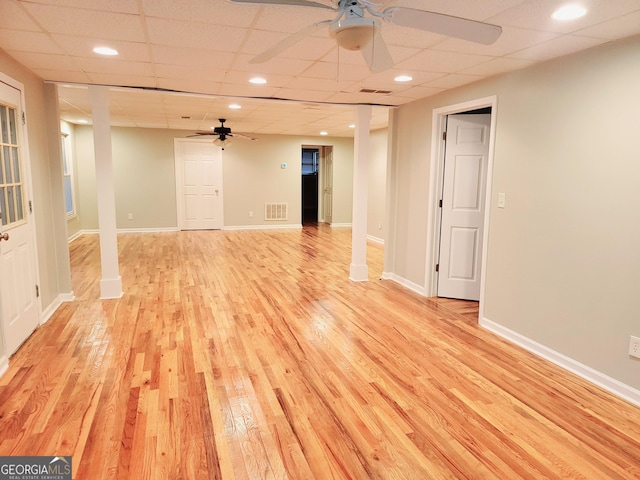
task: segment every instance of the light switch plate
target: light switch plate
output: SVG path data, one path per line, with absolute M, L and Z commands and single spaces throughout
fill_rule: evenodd
M 498 193 L 498 208 L 505 208 L 506 200 L 506 194 L 504 193 Z

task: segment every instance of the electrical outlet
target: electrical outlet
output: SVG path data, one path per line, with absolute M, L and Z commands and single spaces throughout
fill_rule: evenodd
M 629 355 L 638 358 L 640 358 L 640 338 L 638 337 L 631 336 L 630 338 L 629 349 Z
M 253 218 L 253 211 L 249 211 L 249 218 Z
M 128 220 L 133 220 L 133 213 L 129 213 L 128 216 Z

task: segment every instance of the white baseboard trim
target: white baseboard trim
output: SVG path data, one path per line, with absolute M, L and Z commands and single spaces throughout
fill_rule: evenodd
M 70 244 L 74 241 L 79 238 L 86 233 L 85 232 L 81 230 L 72 235 L 68 237 L 68 243 Z
M 75 296 L 73 292 L 60 294 L 43 310 L 41 317 L 40 326 L 46 323 L 60 306 L 65 302 L 70 302 L 75 300 Z
M 352 223 L 331 223 L 329 224 L 331 228 L 337 228 L 352 227 Z
M 370 241 L 383 245 L 384 245 L 384 239 L 371 235 L 367 235 L 367 239 Z
M 302 224 L 286 224 L 282 225 L 256 225 L 234 226 L 226 226 L 222 229 L 226 231 L 241 230 L 270 230 L 293 229 L 302 229 Z
M 180 230 L 176 227 L 162 227 L 158 228 L 123 228 L 117 229 L 117 233 L 165 233 L 176 232 Z
M 176 227 L 160 227 L 158 228 L 155 227 L 151 228 L 132 228 L 116 229 L 117 233 L 157 233 L 176 232 L 180 230 Z M 99 234 L 99 229 L 84 229 L 86 230 L 81 230 L 72 235 L 68 239 L 68 243 L 71 244 L 75 240 L 79 238 L 84 235 L 90 235 Z
M 9 361 L 7 357 L 6 356 L 2 356 L 1 358 L 0 356 L 0 377 L 2 377 L 9 367 Z
M 481 318 L 479 321 L 480 326 L 548 361 L 561 367 L 619 397 L 635 405 L 640 407 L 640 391 L 609 376 L 545 346 L 514 331 L 509 329 L 486 318 Z
M 417 284 L 395 274 L 387 272 L 382 272 L 381 278 L 385 280 L 391 280 L 423 296 L 426 296 L 426 292 L 425 288 Z

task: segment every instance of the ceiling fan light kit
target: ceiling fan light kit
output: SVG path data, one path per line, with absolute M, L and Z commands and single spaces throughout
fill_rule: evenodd
M 345 49 L 355 51 L 360 50 L 371 42 L 378 28 L 378 24 L 377 20 L 373 18 L 358 17 L 346 18 L 330 24 L 330 35 L 335 38 L 339 46 Z

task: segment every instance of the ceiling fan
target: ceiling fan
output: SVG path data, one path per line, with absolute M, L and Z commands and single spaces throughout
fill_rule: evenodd
M 221 125 L 217 127 L 210 131 L 197 131 L 192 135 L 187 136 L 190 137 L 197 137 L 212 136 L 216 136 L 219 138 L 214 139 L 213 143 L 218 146 L 222 147 L 222 150 L 231 143 L 230 137 L 242 137 L 247 138 L 251 140 L 257 140 L 257 138 L 252 136 L 240 133 L 232 133 L 230 128 L 224 126 L 226 119 L 220 118 Z
M 321 21 L 308 26 L 286 38 L 253 58 L 249 63 L 263 63 L 296 44 L 322 27 L 328 24 L 330 34 L 342 48 L 353 50 L 360 50 L 372 71 L 382 71 L 393 66 L 393 60 L 380 33 L 381 20 L 392 24 L 436 33 L 487 45 L 494 43 L 501 34 L 502 30 L 500 26 L 434 12 L 404 7 L 390 7 L 380 11 L 375 9 L 381 5 L 369 0 L 334 0 L 338 6 L 332 6 L 310 0 L 228 0 L 237 4 L 298 6 L 316 8 L 338 12 L 333 19 Z

